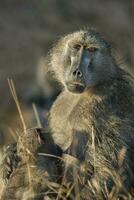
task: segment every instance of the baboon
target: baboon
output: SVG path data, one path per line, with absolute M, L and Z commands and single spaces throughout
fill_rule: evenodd
M 120 174 L 123 184 L 127 189 L 133 186 L 134 182 L 134 162 L 133 158 L 134 154 L 134 119 L 133 82 L 133 78 L 128 73 L 124 71 L 117 65 L 116 60 L 112 55 L 111 46 L 100 34 L 94 31 L 83 31 L 83 30 L 68 35 L 60 39 L 50 53 L 50 59 L 49 70 L 53 72 L 58 81 L 62 84 L 64 88 L 52 106 L 49 118 L 49 125 L 52 132 L 52 136 L 56 144 L 62 149 L 63 153 L 66 153 L 78 158 L 80 167 L 85 160 L 92 171 L 93 172 L 89 173 L 90 170 L 84 171 L 89 180 L 93 183 L 95 178 L 104 190 L 104 184 L 106 184 L 109 190 L 113 186 L 114 178 L 111 177 L 110 173 L 117 172 Z
M 75 195 L 74 199 L 81 199 L 85 200 L 92 199 L 108 199 L 108 196 L 115 194 L 116 199 L 119 192 L 124 192 L 131 189 L 134 185 L 134 161 L 133 157 L 134 153 L 134 111 L 133 113 L 134 106 L 133 99 L 134 95 L 133 90 L 133 78 L 126 72 L 120 68 L 112 54 L 111 46 L 98 32 L 91 30 L 82 30 L 67 35 L 58 41 L 47 56 L 48 62 L 48 74 L 53 74 L 56 80 L 62 84 L 63 89 L 50 109 L 49 122 L 50 131 L 55 144 L 62 149 L 62 157 L 64 160 L 64 165 L 63 169 L 64 173 L 64 180 L 61 185 L 65 185 L 67 182 L 72 184 L 73 191 Z M 72 158 L 74 162 L 68 163 Z

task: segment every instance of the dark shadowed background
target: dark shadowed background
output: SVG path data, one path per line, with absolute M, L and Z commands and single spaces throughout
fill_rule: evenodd
M 13 78 L 19 96 L 25 96 L 33 88 L 36 83 L 35 79 L 36 75 L 36 70 L 37 64 L 41 56 L 46 54 L 46 53 L 51 47 L 52 43 L 58 39 L 62 35 L 84 27 L 94 27 L 100 32 L 102 32 L 107 39 L 112 42 L 118 59 L 119 64 L 125 64 L 132 74 L 134 65 L 134 0 L 80 0 L 18 0 L 1 0 L 0 3 L 0 127 L 5 130 L 5 128 L 9 127 L 14 114 L 15 107 L 11 97 L 7 82 L 7 78 Z

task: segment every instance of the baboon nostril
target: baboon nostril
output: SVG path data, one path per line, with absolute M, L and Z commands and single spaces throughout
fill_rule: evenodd
M 80 78 L 82 74 L 79 70 L 78 73 L 77 73 Z
M 73 76 L 77 77 L 78 78 L 82 77 L 82 72 L 80 70 L 76 69 L 77 70 L 73 71 Z

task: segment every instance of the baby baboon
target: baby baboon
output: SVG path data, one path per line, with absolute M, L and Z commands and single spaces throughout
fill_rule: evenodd
M 85 174 L 92 183 L 96 182 L 101 185 L 101 189 L 103 192 L 105 183 L 107 183 L 107 187 L 111 188 L 114 181 L 117 183 L 111 176 L 116 172 L 121 176 L 122 182 L 127 188 L 134 185 L 134 158 L 134 123 L 133 82 L 130 76 L 117 65 L 116 61 L 112 55 L 110 45 L 104 40 L 102 36 L 94 31 L 79 31 L 68 35 L 60 39 L 52 50 L 50 56 L 49 70 L 53 72 L 58 81 L 65 87 L 54 103 L 50 111 L 49 124 L 52 132 L 52 136 L 55 142 L 63 151 L 79 159 L 80 167 L 86 160 L 87 166 L 90 166 L 90 169 L 86 170 Z M 92 173 L 88 173 L 91 169 Z

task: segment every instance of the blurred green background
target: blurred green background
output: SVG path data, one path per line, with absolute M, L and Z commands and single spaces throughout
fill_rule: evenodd
M 84 27 L 92 27 L 103 33 L 106 38 L 111 41 L 113 45 L 120 64 L 124 63 L 131 73 L 133 72 L 134 62 L 134 0 L 80 0 L 6 0 L 0 0 L 0 108 L 0 127 L 5 127 L 10 126 L 10 122 L 13 117 L 14 103 L 12 100 L 7 82 L 7 78 L 13 78 L 19 95 L 24 96 L 28 91 L 31 88 L 36 84 L 35 77 L 36 79 L 36 70 L 37 64 L 41 56 L 47 53 L 54 41 L 56 41 L 60 36 Z

